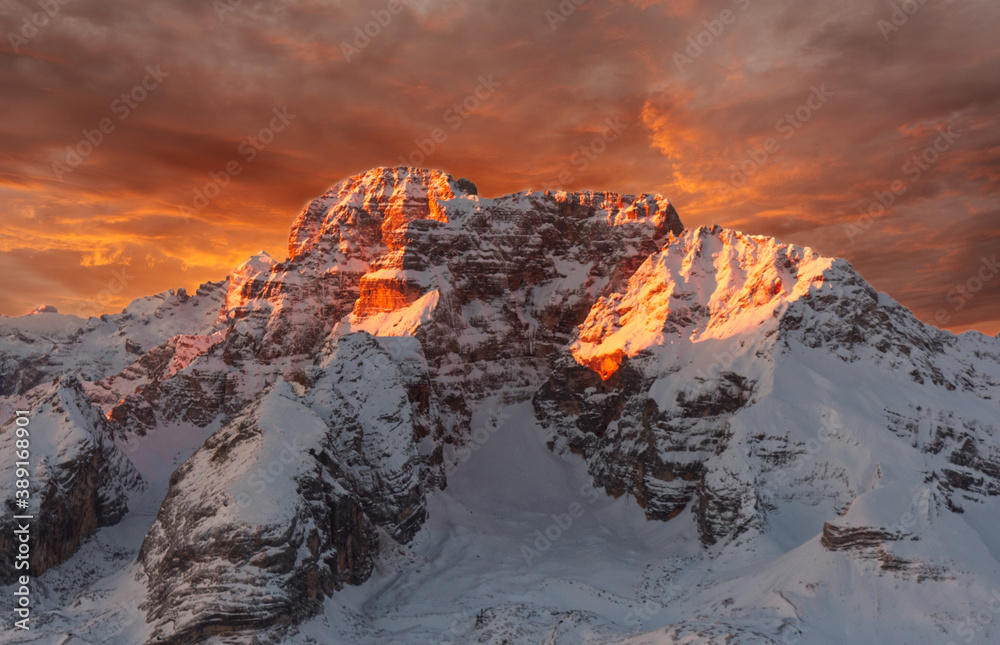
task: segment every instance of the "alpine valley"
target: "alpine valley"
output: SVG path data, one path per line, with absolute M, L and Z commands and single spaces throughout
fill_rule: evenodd
M 1000 643 L 1000 338 L 938 330 L 865 282 L 846 261 L 721 227 L 687 229 L 663 196 L 529 191 L 487 200 L 472 182 L 427 169 L 378 168 L 340 183 L 305 207 L 290 231 L 287 260 L 255 254 L 223 281 L 136 299 L 120 313 L 85 319 L 45 309 L 0 321 L 0 477 L 6 511 L 0 519 L 0 554 L 17 552 L 14 514 L 31 514 L 31 629 L 3 629 L 0 643 L 85 644 L 507 644 L 896 645 Z M 31 496 L 27 511 L 15 505 L 17 409 L 30 412 Z M 4 598 L 14 598 L 19 572 L 6 554 L 0 564 Z

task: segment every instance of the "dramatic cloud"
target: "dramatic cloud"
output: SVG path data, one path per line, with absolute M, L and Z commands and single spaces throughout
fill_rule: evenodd
M 11 0 L 0 5 L 0 107 L 5 117 L 0 126 L 0 267 L 8 277 L 0 288 L 0 314 L 20 314 L 44 301 L 72 314 L 98 303 L 110 312 L 139 295 L 221 278 L 259 248 L 284 258 L 288 226 L 304 203 L 338 180 L 377 165 L 421 164 L 471 178 L 487 196 L 535 187 L 660 192 L 672 198 L 687 226 L 719 223 L 848 258 L 866 278 L 930 323 L 956 330 L 1000 331 L 1000 279 L 994 261 L 1000 258 L 1000 43 L 995 36 L 1000 4 L 981 0 L 833 1 L 728 0 L 671 2 L 376 0 L 372 2 L 211 0 L 135 3 L 101 0 Z M 448 136 L 436 143 L 430 134 L 440 127 Z

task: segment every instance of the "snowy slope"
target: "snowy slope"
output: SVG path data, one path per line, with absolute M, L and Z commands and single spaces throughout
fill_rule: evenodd
M 136 301 L 125 312 L 65 333 L 60 314 L 40 313 L 10 323 L 0 347 L 8 369 L 0 411 L 36 404 L 39 423 L 59 427 L 59 442 L 38 445 L 47 478 L 49 464 L 91 464 L 63 528 L 69 533 L 39 580 L 38 621 L 31 633 L 4 632 L 0 642 L 117 643 L 829 643 L 898 644 L 996 641 L 993 616 L 1000 607 L 1000 413 L 1000 339 L 969 333 L 957 336 L 927 326 L 886 295 L 877 293 L 845 262 L 767 238 L 714 227 L 684 231 L 669 201 L 658 195 L 529 192 L 486 200 L 469 181 L 418 169 L 380 168 L 344 181 L 307 206 L 289 233 L 289 260 L 258 254 L 192 299 L 167 296 Z M 78 375 L 56 387 L 45 380 L 64 371 Z M 54 510 L 66 494 L 55 492 L 44 503 Z M 110 508 L 97 523 L 91 508 Z
M 0 395 L 21 394 L 48 378 L 66 374 L 76 374 L 88 381 L 96 380 L 120 371 L 150 349 L 180 334 L 207 334 L 213 329 L 226 288 L 226 282 L 203 284 L 192 297 L 183 290 L 166 292 L 134 300 L 120 313 L 82 319 L 74 315 L 54 313 L 41 313 L 15 317 L 0 316 Z

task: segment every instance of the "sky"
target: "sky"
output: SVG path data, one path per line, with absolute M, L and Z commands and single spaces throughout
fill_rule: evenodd
M 929 323 L 955 331 L 1000 332 L 1000 4 L 993 0 L 691 0 L 329 1 L 175 0 L 2 0 L 0 9 L 0 265 L 0 315 L 20 315 L 43 303 L 77 315 L 118 311 L 135 297 L 223 278 L 259 249 L 285 259 L 289 226 L 307 202 L 340 180 L 377 166 L 412 165 L 439 169 L 473 181 L 485 197 L 536 188 L 661 193 L 672 200 L 687 228 L 717 224 L 813 248 L 820 254 L 847 258 L 863 277 Z

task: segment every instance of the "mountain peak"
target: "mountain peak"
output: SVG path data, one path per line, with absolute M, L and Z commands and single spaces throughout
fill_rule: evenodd
M 737 231 L 714 226 L 689 230 L 668 242 L 661 251 L 650 256 L 632 275 L 624 292 L 610 294 L 597 302 L 580 329 L 572 350 L 577 361 L 592 368 L 606 379 L 617 370 L 622 360 L 683 334 L 693 342 L 748 333 L 766 322 L 774 320 L 782 306 L 801 297 L 823 283 L 835 260 L 821 257 L 810 249 L 779 243 L 773 238 L 747 235 Z
M 230 277 L 229 286 L 222 315 L 241 304 L 252 283 L 260 278 L 268 274 L 277 263 L 272 256 L 265 251 L 261 251 L 251 256 L 243 263 L 235 269 Z
M 480 198 L 473 183 L 436 170 L 380 167 L 344 180 L 310 203 L 291 227 L 288 262 L 273 266 L 268 259 L 243 265 L 232 278 L 223 319 L 254 317 L 253 343 L 276 340 L 268 345 L 278 353 L 308 353 L 339 324 L 372 332 L 409 329 L 412 321 L 424 319 L 426 311 L 403 312 L 420 301 L 426 306 L 450 292 L 464 300 L 484 291 L 498 295 L 538 284 L 572 269 L 572 275 L 565 275 L 566 293 L 584 290 L 573 305 L 581 307 L 601 290 L 622 284 L 646 255 L 657 250 L 666 236 L 683 232 L 683 224 L 670 202 L 661 195 L 625 195 L 609 192 L 585 191 L 576 193 L 527 191 L 495 198 Z M 578 323 L 577 312 L 558 314 Z M 393 314 L 392 318 L 373 320 L 375 314 Z
M 227 283 L 139 300 L 125 311 L 58 338 L 39 331 L 54 315 L 4 322 L 0 409 L 31 409 L 40 455 L 37 517 L 58 518 L 64 527 L 42 525 L 35 548 L 56 589 L 107 589 L 138 561 L 140 573 L 116 601 L 145 613 L 130 632 L 112 641 L 89 611 L 38 626 L 43 630 L 87 629 L 97 643 L 204 643 L 221 633 L 227 642 L 318 642 L 439 643 L 448 620 L 462 642 L 563 640 L 708 642 L 784 642 L 809 630 L 811 643 L 831 622 L 890 598 L 869 621 L 919 622 L 892 643 L 913 642 L 983 605 L 970 597 L 1000 584 L 992 559 L 1000 481 L 995 405 L 1000 393 L 1000 340 L 936 331 L 866 283 L 845 261 L 821 257 L 812 250 L 715 226 L 685 231 L 670 202 L 660 195 L 534 191 L 484 199 L 469 181 L 428 169 L 378 168 L 341 182 L 310 204 L 295 223 L 287 262 L 259 252 L 235 269 Z M 130 540 L 81 582 L 81 564 L 110 542 L 80 539 L 124 518 L 144 531 L 112 529 Z M 644 598 L 661 600 L 643 635 L 622 607 Z M 0 470 L 13 470 L 15 450 L 0 450 Z M 0 523 L 0 536 L 14 536 L 10 513 Z M 105 607 L 100 619 L 118 626 L 115 610 Z M 438 628 L 414 630 L 414 614 Z M 88 609 L 95 601 L 86 590 L 75 599 Z M 857 642 L 886 642 L 873 632 Z M 9 421 L 0 439 L 13 438 Z
M 293 259 L 312 247 L 330 224 L 329 213 L 339 214 L 336 225 L 365 225 L 371 219 L 377 221 L 382 236 L 387 236 L 400 227 L 415 219 L 447 220 L 448 211 L 454 211 L 459 205 L 453 202 L 475 202 L 479 200 L 475 185 L 467 180 L 457 180 L 449 174 L 436 170 L 402 167 L 379 167 L 339 182 L 320 197 L 312 201 L 303 211 L 292 227 L 289 240 L 289 256 Z
M 487 214 L 496 217 L 500 212 L 521 211 L 546 203 L 551 208 L 577 211 L 604 217 L 613 225 L 646 218 L 657 228 L 678 234 L 684 226 L 669 200 L 659 194 L 621 195 L 613 192 L 583 191 L 572 193 L 526 191 L 490 199 L 480 197 L 474 183 L 464 178 L 457 179 L 443 171 L 404 167 L 380 167 L 342 181 L 306 206 L 293 225 L 289 239 L 289 257 L 295 259 L 321 243 L 322 238 L 336 238 L 342 243 L 345 237 L 362 237 L 369 242 L 384 242 L 393 247 L 401 242 L 396 236 L 403 227 L 416 220 L 432 220 L 444 223 L 454 220 L 465 220 Z M 356 232 L 348 234 L 344 228 L 353 228 Z

